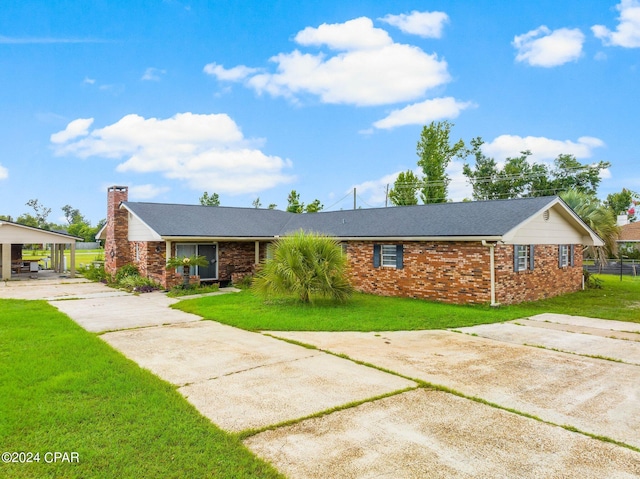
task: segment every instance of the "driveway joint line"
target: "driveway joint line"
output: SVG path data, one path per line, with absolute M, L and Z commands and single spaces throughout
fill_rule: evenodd
M 250 371 L 282 364 L 292 363 L 298 361 L 311 358 L 320 356 L 320 354 L 314 354 L 308 356 L 286 360 L 278 361 L 266 364 L 263 364 L 227 373 L 217 376 L 211 377 L 196 381 L 185 383 L 177 387 L 185 387 L 210 381 L 239 374 Z

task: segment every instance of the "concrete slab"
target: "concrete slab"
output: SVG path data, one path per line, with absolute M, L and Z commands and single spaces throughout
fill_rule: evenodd
M 512 344 L 446 331 L 414 331 L 409 332 L 361 333 L 328 333 L 294 332 L 273 334 L 310 344 L 391 370 L 410 377 L 449 387 L 470 396 L 479 397 L 491 402 L 536 416 L 555 424 L 569 424 L 583 431 L 612 438 L 640 448 L 640 368 L 636 366 Z
M 611 320 L 598 319 L 579 316 L 575 316 L 553 313 L 546 313 L 532 316 L 528 319 L 537 321 L 582 326 L 601 329 L 605 330 L 633 332 L 640 333 L 640 323 Z
M 543 321 L 538 321 L 527 319 L 519 319 L 512 322 L 516 324 L 532 327 L 571 332 L 588 334 L 596 336 L 606 337 L 631 341 L 640 341 L 640 332 L 630 332 L 590 327 L 577 325 L 558 323 Z
M 192 384 L 178 389 L 201 413 L 224 430 L 238 432 L 249 429 L 260 428 L 303 417 L 353 402 L 365 400 L 373 397 L 416 386 L 416 383 L 324 353 L 319 353 L 308 357 L 259 367 L 220 377 L 214 380 Z
M 416 385 L 416 383 L 321 352 L 304 348 L 256 333 L 245 331 L 210 321 L 199 322 L 107 333 L 100 336 L 113 347 L 162 378 L 181 387 L 179 391 L 203 414 L 225 430 L 234 431 L 263 427 L 287 420 L 295 419 L 355 401 L 363 400 Z
M 562 330 L 556 330 L 529 326 L 523 323 L 518 324 L 510 323 L 495 323 L 463 328 L 457 328 L 457 330 L 467 334 L 474 334 L 482 337 L 510 343 L 534 346 L 540 346 L 551 349 L 570 352 L 581 355 L 594 356 L 622 361 L 631 364 L 640 365 L 640 342 L 611 338 L 588 334 L 584 332 L 574 332 Z M 599 332 L 603 330 L 591 328 Z
M 294 425 L 264 432 L 245 440 L 245 444 L 253 451 L 273 464 L 288 477 L 306 479 L 335 477 L 348 478 L 539 478 L 543 477 L 628 478 L 640 476 L 640 454 L 632 451 L 442 392 L 420 389 L 334 413 L 328 416 L 310 419 Z
M 211 321 L 199 321 L 168 326 L 121 331 L 104 334 L 100 337 L 113 347 L 155 374 L 176 385 L 182 386 L 277 363 L 305 358 L 322 353 L 270 338 L 258 333 L 252 333 Z
M 130 294 L 106 296 L 96 295 L 87 295 L 85 299 L 64 301 L 52 301 L 51 304 L 72 318 L 89 332 L 101 332 L 188 322 L 202 320 L 198 316 L 171 309 L 169 305 L 177 301 L 159 292 L 138 295 Z
M 11 299 L 21 299 L 34 300 L 49 299 L 53 300 L 78 298 L 98 293 L 107 294 L 122 294 L 122 292 L 110 288 L 103 284 L 89 281 L 84 278 L 75 278 L 73 279 L 62 279 L 19 281 L 0 282 L 0 298 Z

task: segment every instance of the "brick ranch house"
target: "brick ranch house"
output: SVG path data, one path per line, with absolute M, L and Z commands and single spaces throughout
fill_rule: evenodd
M 475 202 L 468 202 L 296 214 L 278 210 L 137 202 L 128 202 L 128 188 L 124 186 L 108 187 L 107 223 L 97 237 L 105 240 L 105 269 L 111 274 L 127 263 L 135 264 L 142 275 L 153 278 L 167 288 L 179 283 L 182 277 L 175 271 L 167 271 L 165 265 L 168 257 L 198 254 L 210 259 L 207 267 L 193 268 L 192 274 L 204 281 L 233 282 L 254 272 L 257 265 L 267 257 L 268 245 L 278 238 L 299 230 L 319 232 L 334 237 L 341 242 L 349 259 L 351 280 L 357 289 L 369 293 L 421 298 L 452 303 L 511 304 L 550 297 L 579 290 L 583 287 L 582 262 L 583 247 L 589 245 L 601 246 L 603 242 L 558 196 Z

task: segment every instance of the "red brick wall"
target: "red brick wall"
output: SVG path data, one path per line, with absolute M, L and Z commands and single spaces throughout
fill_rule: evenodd
M 558 245 L 534 245 L 534 269 L 516 272 L 513 269 L 514 245 L 498 245 L 496 249 L 496 301 L 502 304 L 513 304 L 528 301 L 533 301 L 576 291 L 582 289 L 583 261 L 582 245 L 574 245 L 574 267 L 558 268 Z
M 166 271 L 166 242 L 129 242 L 130 256 L 142 276 L 149 277 L 162 284 L 166 289 L 182 283 L 182 275 L 177 273 L 173 269 Z M 245 276 L 253 274 L 255 270 L 255 242 L 220 242 L 218 246 L 218 281 L 240 280 Z M 263 259 L 266 255 L 266 243 L 260 243 L 260 258 Z M 177 246 L 174 242 L 172 246 L 172 256 L 176 255 Z M 139 261 L 135 261 L 135 247 L 138 243 L 138 253 Z M 200 277 L 192 276 L 192 282 L 198 282 Z
M 404 244 L 403 269 L 373 266 L 373 242 L 348 242 L 347 251 L 351 266 L 351 275 L 354 286 L 361 291 L 374 294 L 413 297 L 452 303 L 490 303 L 490 250 L 479 242 L 389 242 L 385 244 Z M 509 304 L 580 290 L 582 283 L 582 249 L 578 245 L 575 249 L 575 267 L 558 269 L 558 246 L 536 245 L 534 271 L 513 273 L 513 245 L 496 246 L 495 262 L 496 266 L 496 303 Z
M 109 274 L 114 275 L 117 269 L 126 264 L 131 262 L 131 249 L 128 240 L 128 214 L 126 210 L 119 208 L 120 203 L 128 200 L 128 187 L 113 186 L 108 188 L 107 207 L 106 239 L 105 242 L 105 271 Z

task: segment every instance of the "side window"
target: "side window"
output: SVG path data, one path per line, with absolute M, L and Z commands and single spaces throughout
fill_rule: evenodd
M 533 270 L 535 265 L 535 256 L 534 258 L 535 249 L 534 245 L 514 245 L 514 271 L 516 272 L 529 270 Z
M 399 269 L 403 269 L 403 245 L 399 244 L 388 244 L 382 245 L 378 244 L 374 244 L 374 254 L 373 263 L 375 268 L 381 267 L 386 267 Z
M 574 265 L 574 245 L 559 245 L 558 252 L 558 264 L 559 268 L 563 268 Z

